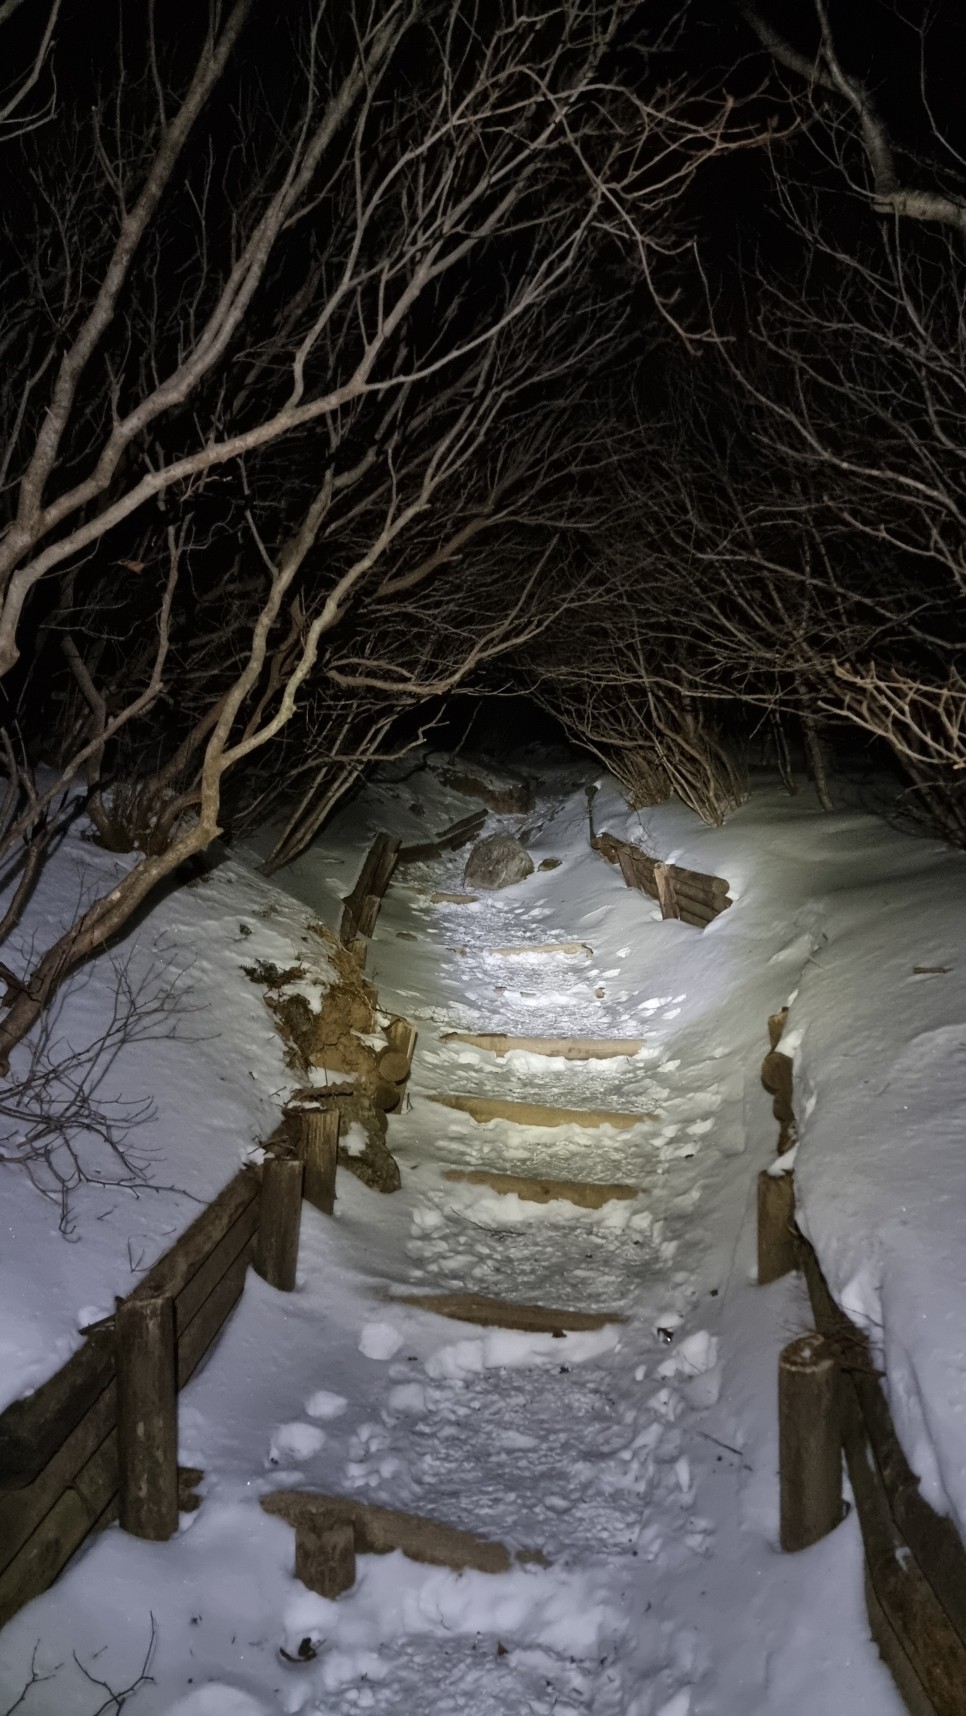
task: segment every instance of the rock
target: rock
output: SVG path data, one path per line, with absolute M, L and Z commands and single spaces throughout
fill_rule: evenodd
M 534 865 L 524 846 L 514 837 L 504 834 L 495 834 L 478 841 L 470 852 L 464 875 L 466 885 L 495 890 L 520 882 L 533 873 Z
M 561 866 L 562 861 L 554 857 L 549 857 L 542 860 L 538 866 L 538 870 L 542 872 L 551 871 Z
M 534 789 L 529 781 L 510 772 L 494 770 L 482 763 L 441 770 L 439 776 L 441 783 L 464 796 L 478 799 L 494 812 L 501 814 L 527 814 L 534 804 Z

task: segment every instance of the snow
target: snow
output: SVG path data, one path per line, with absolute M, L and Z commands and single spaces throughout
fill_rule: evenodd
M 829 816 L 763 782 L 724 830 L 707 830 L 678 804 L 632 814 L 605 780 L 594 804 L 594 824 L 684 865 L 728 877 L 736 904 L 702 933 L 661 918 L 588 848 L 584 778 L 549 769 L 529 817 L 489 816 L 484 832 L 529 830 L 528 850 L 564 862 L 474 906 L 432 902 L 431 890 L 461 892 L 462 852 L 402 872 L 388 892 L 368 961 L 383 1009 L 420 1021 L 408 1101 L 389 1124 L 403 1188 L 387 1198 L 340 1171 L 335 1219 L 305 1208 L 296 1293 L 279 1295 L 253 1274 L 219 1344 L 180 1398 L 180 1459 L 203 1469 L 202 1506 L 168 1544 L 143 1544 L 110 1527 L 0 1636 L 0 1711 L 13 1705 L 37 1664 L 23 1716 L 90 1716 L 104 1698 L 79 1665 L 121 1689 L 137 1679 L 156 1631 L 146 1679 L 124 1706 L 135 1716 L 278 1716 L 282 1713 L 469 1716 L 895 1716 L 903 1707 L 867 1633 L 856 1517 L 798 1557 L 777 1553 L 775 1378 L 778 1349 L 810 1323 L 800 1281 L 754 1286 L 754 1177 L 774 1160 L 777 1125 L 758 1077 L 768 1016 L 787 1003 L 801 1139 L 793 1158 L 802 1217 L 835 1293 L 871 1330 L 902 1442 L 930 1500 L 966 1529 L 964 1309 L 966 1258 L 966 978 L 957 967 L 964 858 L 855 809 Z M 163 960 L 179 974 L 178 1036 L 130 1045 L 110 1070 L 107 1094 L 155 1105 L 134 1133 L 146 1178 L 128 1186 L 83 1185 L 72 1195 L 70 1240 L 22 1170 L 6 1165 L 0 1269 L 0 1390 L 7 1401 L 48 1376 L 271 1130 L 295 1079 L 246 964 L 303 965 L 297 988 L 317 1006 L 332 971 L 311 922 L 332 922 L 375 830 L 419 840 L 474 808 L 410 758 L 371 781 L 307 855 L 271 885 L 254 873 L 255 852 L 232 855 L 200 886 L 169 895 L 126 944 L 138 973 Z M 261 1494 L 296 1485 L 424 1514 L 546 1559 L 495 1575 L 418 1565 L 398 1554 L 360 1557 L 355 1588 L 329 1603 L 293 1579 L 293 1531 L 257 1505 Z M 626 1320 L 558 1337 L 444 1321 L 393 1296 L 437 1289 L 620 1314 Z M 656 1115 L 629 1130 L 479 1124 L 427 1100 L 445 1091 Z M 441 1038 L 451 1029 L 548 1036 L 647 1036 L 634 1057 L 580 1062 L 516 1051 L 503 1058 Z M 447 1168 L 634 1184 L 637 1196 L 590 1211 L 444 1179 Z M 81 882 L 100 885 L 121 861 L 75 838 L 58 855 L 59 894 L 42 904 L 51 926 L 67 918 Z M 79 1042 L 102 1021 L 111 991 L 103 965 L 67 999 L 60 1031 Z
M 387 1322 L 370 1322 L 363 1327 L 359 1340 L 359 1351 L 367 1358 L 379 1361 L 387 1361 L 395 1355 L 403 1343 L 403 1338 L 395 1327 Z

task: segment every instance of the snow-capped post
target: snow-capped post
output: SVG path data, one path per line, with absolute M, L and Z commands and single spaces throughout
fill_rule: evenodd
M 292 1291 L 295 1287 L 302 1198 L 303 1164 L 300 1159 L 268 1157 L 263 1164 L 260 1219 L 255 1264 L 257 1272 L 272 1286 L 283 1291 Z
M 171 1537 L 178 1527 L 177 1391 L 174 1304 L 171 1295 L 120 1300 L 115 1317 L 120 1523 L 125 1532 L 160 1542 Z
M 765 1168 L 758 1176 L 757 1269 L 758 1285 L 765 1285 L 786 1275 L 798 1266 L 796 1237 L 794 1225 L 795 1202 L 794 1193 L 794 1177 L 792 1171 L 780 1172 Z
M 843 1518 L 842 1483 L 842 1448 L 838 1394 L 838 1366 L 831 1348 L 822 1336 L 812 1332 L 788 1344 L 780 1354 L 778 1398 L 779 1414 L 780 1542 L 783 1551 L 799 1551 L 820 1540 L 837 1526 Z
M 305 1200 L 326 1215 L 332 1215 L 335 1200 L 339 1125 L 339 1114 L 336 1106 L 325 1110 L 307 1110 L 299 1116 L 299 1155 L 304 1167 L 302 1194 Z

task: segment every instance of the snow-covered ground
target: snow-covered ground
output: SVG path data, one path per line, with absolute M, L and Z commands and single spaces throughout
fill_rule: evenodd
M 589 848 L 582 779 L 546 767 L 539 807 L 527 817 L 492 816 L 486 828 L 526 829 L 532 857 L 561 863 L 477 904 L 433 903 L 431 890 L 459 891 L 465 853 L 398 874 L 383 907 L 367 966 L 385 1008 L 407 1014 L 420 1031 L 408 1104 L 389 1124 L 403 1189 L 387 1198 L 341 1173 L 335 1220 L 305 1209 L 297 1293 L 279 1295 L 253 1275 L 219 1345 L 182 1396 L 181 1460 L 204 1468 L 203 1505 L 168 1545 L 144 1545 L 111 1528 L 0 1635 L 0 1713 L 16 1707 L 28 1716 L 89 1716 L 129 1685 L 132 1716 L 265 1716 L 296 1711 L 505 1716 L 893 1716 L 901 1704 L 868 1636 L 855 1517 L 815 1548 L 792 1558 L 777 1551 L 775 1384 L 778 1349 L 810 1323 L 801 1283 L 754 1286 L 754 1176 L 774 1156 L 776 1125 L 758 1076 L 769 1015 L 788 1001 L 802 1139 L 795 1168 L 803 1221 L 844 1304 L 867 1322 L 885 1359 L 895 1420 L 931 1502 L 966 1522 L 963 1446 L 966 1172 L 956 1134 L 966 1089 L 966 990 L 954 948 L 965 927 L 964 857 L 853 811 L 830 817 L 764 783 L 724 830 L 707 830 L 678 805 L 632 814 L 606 783 L 594 803 L 594 826 L 639 841 L 662 858 L 728 877 L 736 904 L 703 933 L 666 921 Z M 276 886 L 263 881 L 243 854 L 162 904 L 136 934 L 135 972 L 159 957 L 185 967 L 178 1037 L 129 1047 L 110 1071 L 107 1095 L 153 1099 L 157 1113 L 130 1133 L 155 1188 L 82 1186 L 72 1195 L 70 1242 L 23 1172 L 7 1166 L 0 1252 L 0 1388 L 5 1402 L 57 1368 L 84 1326 L 123 1293 L 271 1127 L 293 1079 L 245 963 L 304 959 L 307 994 L 329 975 L 311 920 L 334 921 L 373 830 L 422 840 L 472 807 L 410 760 L 365 791 Z M 500 1575 L 448 1572 L 392 1557 L 361 1557 L 356 1588 L 331 1604 L 293 1580 L 293 1532 L 258 1506 L 260 1493 L 298 1486 L 352 1495 L 436 1517 L 547 1558 Z M 559 1338 L 457 1324 L 392 1300 L 402 1290 L 458 1289 L 568 1309 L 619 1312 L 626 1321 Z M 429 1099 L 450 1092 L 641 1114 L 633 1129 L 480 1124 Z M 633 1058 L 582 1062 L 485 1052 L 443 1037 L 450 1030 L 645 1039 Z M 474 1168 L 634 1185 L 638 1195 L 591 1210 L 499 1194 L 445 1172 Z M 61 1032 L 92 1033 L 111 985 L 101 967 L 65 1009 Z M 63 911 L 76 892 L 75 870 L 118 862 L 77 842 L 62 854 Z M 505 952 L 560 942 L 573 952 Z

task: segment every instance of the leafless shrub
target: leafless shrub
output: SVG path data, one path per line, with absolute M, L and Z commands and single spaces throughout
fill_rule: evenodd
M 138 1042 L 168 1040 L 180 1034 L 180 1021 L 190 1007 L 183 990 L 184 973 L 162 961 L 145 975 L 135 976 L 133 959 L 110 955 L 113 983 L 104 981 L 100 968 L 90 967 L 63 990 L 19 1052 L 10 1080 L 0 1088 L 0 1120 L 7 1125 L 0 1137 L 0 1164 L 21 1169 L 40 1193 L 58 1206 L 60 1231 L 67 1239 L 74 1237 L 73 1196 L 84 1185 L 122 1187 L 133 1193 L 160 1189 L 151 1177 L 151 1156 L 134 1142 L 137 1131 L 156 1115 L 153 1099 L 128 1099 L 114 1093 L 111 1077 L 125 1051 Z M 103 984 L 107 1011 L 93 1035 L 78 1043 L 69 1036 L 65 1015 L 84 987 Z
M 685 9 L 652 25 L 633 0 L 573 0 L 535 13 L 511 0 L 355 0 L 340 9 L 312 0 L 282 11 L 277 85 L 290 95 L 269 113 L 245 32 L 261 26 L 244 0 L 178 22 L 123 34 L 94 108 L 65 96 L 43 151 L 20 138 L 29 232 L 0 228 L 10 266 L 0 399 L 0 671 L 38 715 L 63 788 L 82 780 L 103 837 L 143 855 L 39 955 L 0 1023 L 0 1069 L 71 971 L 109 943 L 166 877 L 271 794 L 291 765 L 294 800 L 271 863 L 288 862 L 387 739 L 392 721 L 539 635 L 560 604 L 587 601 L 595 579 L 573 544 L 591 525 L 598 469 L 622 457 L 605 381 L 636 341 L 643 279 L 656 326 L 678 330 L 676 206 L 705 162 L 751 139 L 729 96 L 666 78 L 662 54 L 680 34 Z M 7 852 L 41 837 L 48 806 L 38 793 L 6 829 Z M 129 782 L 112 809 L 101 789 L 113 779 Z M 631 27 L 639 57 L 612 51 Z
M 149 1642 L 139 1670 L 125 1686 L 116 1688 L 73 1652 L 73 1660 L 84 1679 L 102 1695 L 100 1702 L 81 1713 L 74 1704 L 76 1716 L 120 1716 L 144 1685 L 155 1684 L 150 1671 L 157 1644 L 157 1624 L 151 1612 Z M 38 1659 L 41 1647 L 39 1641 L 33 1652 L 29 1676 L 17 1699 L 3 1712 L 3 1716 L 14 1716 L 15 1712 L 21 1711 L 28 1716 L 35 1710 L 38 1716 L 52 1708 L 48 1701 L 43 1707 L 33 1701 L 32 1694 L 34 1689 L 56 1679 L 63 1667 L 63 1662 L 44 1673 L 38 1668 Z

